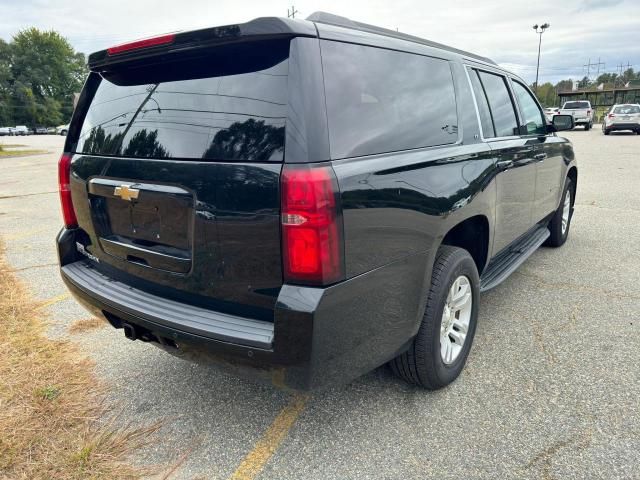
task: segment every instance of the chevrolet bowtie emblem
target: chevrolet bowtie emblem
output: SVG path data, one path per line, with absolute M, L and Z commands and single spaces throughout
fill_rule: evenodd
M 122 185 L 114 188 L 114 196 L 118 196 L 124 200 L 131 201 L 138 198 L 139 194 L 139 190 L 132 188 L 128 185 Z

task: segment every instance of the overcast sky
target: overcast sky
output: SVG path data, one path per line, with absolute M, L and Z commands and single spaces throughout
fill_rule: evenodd
M 551 28 L 543 34 L 540 82 L 582 77 L 586 72 L 584 64 L 602 59 L 605 72 L 617 71 L 617 64 L 629 62 L 636 71 L 640 69 L 640 0 L 486 0 L 412 1 L 408 0 L 366 1 L 331 0 L 327 1 L 295 0 L 297 18 L 304 18 L 318 9 L 364 22 L 395 29 L 487 56 L 533 83 L 535 75 L 538 36 L 532 30 L 532 24 L 550 22 Z M 64 35 L 78 51 L 90 53 L 124 41 L 160 33 L 244 22 L 259 16 L 285 16 L 292 2 L 268 0 L 111 0 L 107 1 L 85 0 L 0 0 L 0 37 L 7 40 L 21 29 L 33 26 L 43 29 L 54 29 Z

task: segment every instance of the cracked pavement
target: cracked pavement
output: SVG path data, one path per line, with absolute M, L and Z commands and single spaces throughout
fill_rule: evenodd
M 574 142 L 579 168 L 576 210 L 568 242 L 560 249 L 541 248 L 502 285 L 482 296 L 478 329 L 467 367 L 454 385 L 440 391 L 428 392 L 404 384 L 383 367 L 347 385 L 312 394 L 258 478 L 352 479 L 485 479 L 506 478 L 529 479 L 640 479 L 640 239 L 640 136 L 621 134 L 603 135 L 598 127 L 588 132 L 579 129 L 565 134 Z M 56 165 L 64 139 L 58 136 L 22 137 L 14 142 L 49 150 L 50 154 L 1 159 L 3 175 L 0 179 L 0 232 L 6 244 L 8 260 L 39 300 L 50 300 L 51 336 L 72 338 L 95 360 L 97 373 L 112 386 L 111 398 L 122 410 L 122 421 L 151 422 L 160 419 L 166 422 L 157 443 L 146 449 L 140 461 L 154 463 L 191 449 L 175 478 L 228 478 L 291 400 L 290 394 L 223 374 L 206 365 L 195 365 L 174 358 L 149 345 L 125 340 L 121 332 L 108 328 L 75 335 L 67 333 L 70 324 L 89 315 L 66 294 L 57 272 L 54 238 L 61 224 L 56 187 Z

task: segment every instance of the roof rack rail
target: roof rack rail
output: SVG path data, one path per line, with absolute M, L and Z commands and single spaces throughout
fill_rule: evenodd
M 317 11 L 308 16 L 306 20 L 318 23 L 348 28 L 408 41 L 446 50 L 467 57 L 493 65 L 497 65 L 494 61 L 488 58 L 462 50 L 415 36 L 376 26 L 355 21 L 345 17 L 321 11 Z

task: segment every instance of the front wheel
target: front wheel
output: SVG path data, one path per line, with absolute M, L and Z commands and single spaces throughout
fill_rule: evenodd
M 406 381 L 428 389 L 442 388 L 455 380 L 463 369 L 472 344 L 477 322 L 479 299 L 479 278 L 475 262 L 466 250 L 455 247 L 443 246 L 438 251 L 433 269 L 430 288 L 427 294 L 427 301 L 425 311 L 418 333 L 407 350 L 389 363 L 395 374 Z

